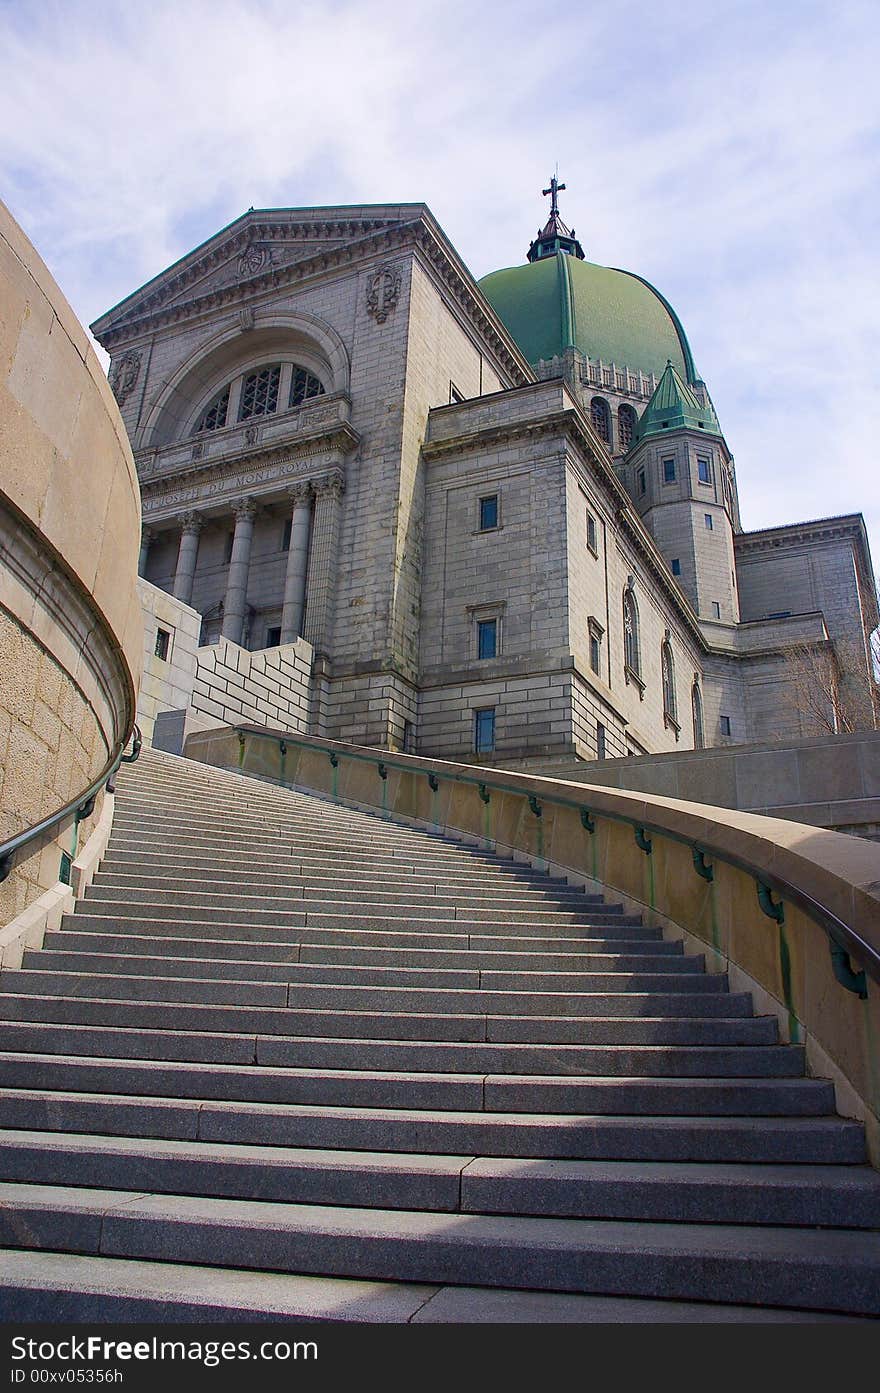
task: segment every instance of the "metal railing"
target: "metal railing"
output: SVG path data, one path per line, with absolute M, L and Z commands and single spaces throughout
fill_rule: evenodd
M 112 793 L 114 776 L 121 763 L 131 763 L 137 760 L 141 749 L 142 739 L 139 727 L 135 724 L 117 744 L 99 776 L 83 791 L 54 813 L 0 844 L 0 883 L 5 881 L 26 850 L 28 857 L 54 839 L 72 822 L 77 829 L 80 822 L 91 815 L 98 794 L 104 784 Z M 73 855 L 62 850 L 60 879 L 69 884 L 70 869 L 75 849 Z M 131 738 L 133 751 L 127 756 L 124 752 Z
M 289 745 L 326 751 L 335 769 L 340 757 L 373 765 L 384 783 L 389 769 L 425 774 L 431 790 L 436 793 L 440 780 L 477 787 L 481 800 L 488 805 L 492 790 L 525 798 L 535 818 L 541 818 L 544 803 L 575 809 L 588 836 L 595 835 L 597 820 L 605 819 L 632 827 L 635 846 L 648 857 L 653 851 L 649 833 L 686 845 L 691 850 L 695 874 L 710 882 L 715 874 L 708 858 L 725 863 L 754 878 L 758 903 L 763 913 L 781 925 L 784 921 L 784 900 L 790 901 L 823 928 L 828 938 L 835 978 L 846 989 L 864 999 L 867 995 L 866 973 L 880 984 L 880 952 L 828 908 L 786 877 L 759 868 L 707 838 L 695 840 L 650 818 L 649 814 L 637 817 L 606 809 L 597 810 L 588 801 L 545 792 L 529 794 L 528 789 L 504 781 L 488 771 L 476 771 L 473 775 L 444 769 L 441 763 L 414 756 L 397 757 L 383 750 L 373 754 L 337 743 L 238 723 L 235 727 L 241 744 L 250 736 L 277 741 L 283 754 Z M 851 952 L 865 966 L 860 970 L 854 968 L 850 960 Z

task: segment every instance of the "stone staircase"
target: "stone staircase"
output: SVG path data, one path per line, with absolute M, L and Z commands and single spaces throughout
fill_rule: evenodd
M 100 874 L 74 914 L 0 981 L 0 1239 L 6 1246 L 0 1279 L 2 1319 L 311 1319 L 393 1321 L 800 1321 L 864 1319 L 880 1312 L 880 1176 L 866 1164 L 862 1125 L 835 1116 L 831 1083 L 805 1077 L 803 1049 L 779 1044 L 775 1018 L 753 1016 L 751 1000 L 637 917 L 529 868 L 441 838 L 236 775 L 148 751 L 120 776 L 113 836 Z

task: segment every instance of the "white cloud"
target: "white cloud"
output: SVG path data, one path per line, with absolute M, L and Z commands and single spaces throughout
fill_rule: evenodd
M 880 415 L 874 365 L 880 355 L 876 267 L 878 135 L 874 101 L 880 48 L 872 3 L 814 0 L 684 0 L 673 8 L 626 0 L 607 8 L 428 0 L 395 9 L 377 0 L 184 0 L 4 4 L 0 1 L 0 163 L 8 200 L 84 319 L 92 318 L 251 205 L 425 200 L 476 274 L 520 261 L 543 212 L 540 190 L 557 158 L 568 186 L 563 207 L 593 259 L 636 270 L 661 287 L 683 318 L 738 462 L 745 521 L 750 526 L 860 508 L 880 528 L 880 484 L 870 449 Z

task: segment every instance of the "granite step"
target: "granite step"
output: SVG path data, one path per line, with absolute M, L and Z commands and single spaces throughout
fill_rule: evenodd
M 722 1300 L 820 1309 L 869 1316 L 880 1315 L 880 1234 L 854 1230 L 821 1230 L 777 1226 L 657 1223 L 472 1214 L 294 1204 L 9 1183 L 0 1185 L 0 1241 L 30 1247 L 173 1262 L 183 1252 L 191 1262 L 299 1273 L 436 1284 L 454 1283 L 687 1300 Z

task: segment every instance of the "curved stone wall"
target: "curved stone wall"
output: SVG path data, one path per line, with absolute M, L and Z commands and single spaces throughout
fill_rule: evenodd
M 0 589 L 0 840 L 16 834 L 67 803 L 99 775 L 115 745 L 131 727 L 142 658 L 142 624 L 136 579 L 140 532 L 139 488 L 127 436 L 110 387 L 84 331 L 39 256 L 5 207 L 0 203 Z M 19 863 L 0 888 L 0 924 L 6 923 L 59 877 L 60 849 L 71 850 L 72 827 L 54 843 Z M 78 828 L 80 845 L 101 812 L 100 798 L 92 818 Z

